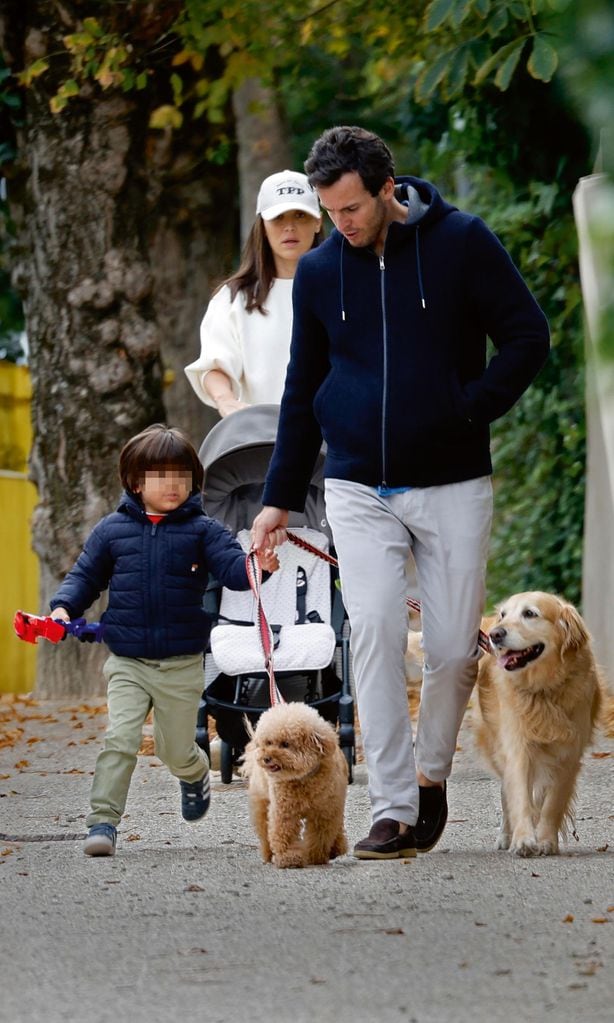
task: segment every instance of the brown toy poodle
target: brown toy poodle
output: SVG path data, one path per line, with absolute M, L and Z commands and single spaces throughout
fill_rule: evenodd
M 347 841 L 344 829 L 344 809 L 348 780 L 347 762 L 338 744 L 335 729 L 313 709 L 300 701 L 275 705 L 261 715 L 245 750 L 242 772 L 248 779 L 251 817 L 260 842 L 263 860 L 283 868 L 322 864 L 347 852 Z

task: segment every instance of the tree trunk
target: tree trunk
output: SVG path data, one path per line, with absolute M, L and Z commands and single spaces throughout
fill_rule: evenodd
M 245 242 L 254 220 L 258 190 L 263 179 L 273 173 L 287 169 L 303 169 L 293 168 L 288 135 L 277 97 L 272 89 L 263 85 L 260 79 L 246 79 L 233 93 L 233 104 L 236 126 L 241 203 L 241 241 Z
M 120 491 L 117 469 L 119 451 L 128 438 L 155 420 L 185 427 L 197 448 L 211 420 L 188 386 L 182 367 L 198 353 L 198 324 L 214 282 L 230 266 L 235 234 L 237 185 L 231 164 L 221 167 L 206 162 L 204 155 L 213 141 L 205 124 L 192 122 L 173 134 L 148 129 L 150 111 L 168 100 L 167 69 L 152 74 L 147 89 L 128 93 L 89 85 L 57 116 L 48 107 L 66 67 L 55 70 L 53 66 L 24 92 L 24 108 L 17 134 L 17 161 L 7 173 L 9 205 L 18 230 L 13 279 L 24 300 L 32 379 L 34 439 L 30 470 L 40 496 L 33 523 L 33 543 L 41 565 L 40 611 L 46 613 L 50 597 L 97 520 L 115 507 Z M 62 37 L 79 29 L 65 4 L 45 3 L 26 5 L 8 0 L 0 27 L 0 44 L 8 64 L 17 72 L 38 56 L 63 52 Z M 100 668 L 105 650 L 69 639 L 59 646 L 39 643 L 38 690 L 45 696 L 85 695 L 104 691 Z M 150 45 L 164 27 L 154 17 L 175 18 L 177 4 L 148 4 L 148 18 L 134 44 Z M 113 5 L 115 24 L 125 16 L 127 34 L 134 30 L 135 5 Z M 100 16 L 100 4 L 85 1 L 78 5 L 79 17 Z M 176 380 L 163 390 L 164 368 L 174 370 Z M 87 614 L 92 621 L 99 616 L 104 599 Z

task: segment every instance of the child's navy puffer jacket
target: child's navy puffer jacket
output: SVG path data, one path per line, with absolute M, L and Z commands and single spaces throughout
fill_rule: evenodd
M 105 627 L 104 639 L 113 653 L 123 656 L 158 659 L 201 652 L 206 648 L 210 630 L 209 618 L 202 608 L 202 600 L 210 574 L 222 585 L 240 591 L 249 587 L 245 564 L 245 553 L 238 542 L 227 529 L 204 513 L 199 495 L 193 495 L 158 524 L 151 523 L 136 496 L 125 492 L 116 511 L 99 521 L 85 543 L 83 551 L 50 602 L 51 609 L 64 606 L 72 618 L 81 616 L 108 586 L 109 592 L 108 607 L 102 617 Z

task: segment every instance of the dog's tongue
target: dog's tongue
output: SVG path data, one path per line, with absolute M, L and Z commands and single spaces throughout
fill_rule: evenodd
M 538 647 L 530 647 L 523 650 L 509 651 L 501 655 L 497 659 L 497 663 L 503 668 L 508 671 L 516 670 L 523 667 L 537 656 Z

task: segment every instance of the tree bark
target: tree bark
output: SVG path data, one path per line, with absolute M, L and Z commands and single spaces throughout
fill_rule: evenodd
M 241 242 L 245 242 L 254 220 L 258 190 L 263 179 L 273 173 L 293 168 L 288 134 L 276 93 L 258 79 L 250 78 L 235 89 L 233 96 L 233 106 L 236 123 L 241 204 Z
M 115 507 L 120 491 L 117 469 L 119 451 L 128 438 L 152 422 L 165 421 L 185 428 L 198 448 L 211 419 L 190 389 L 182 369 L 198 353 L 198 324 L 214 283 L 230 267 L 235 240 L 237 183 L 232 165 L 215 166 L 203 156 L 214 141 L 206 124 L 192 122 L 174 133 L 149 130 L 150 112 L 168 99 L 168 69 L 154 70 L 143 92 L 85 86 L 60 114 L 51 114 L 48 101 L 66 75 L 66 65 L 52 60 L 52 67 L 24 92 L 24 107 L 17 133 L 17 161 L 7 171 L 9 204 L 17 229 L 13 279 L 24 301 L 33 387 L 33 446 L 30 472 L 40 494 L 31 531 L 41 570 L 40 611 L 45 614 L 51 594 L 73 562 L 95 522 Z M 75 17 L 100 16 L 100 4 L 85 1 L 74 7 L 47 2 L 27 5 L 8 0 L 0 24 L 0 45 L 9 66 L 17 72 L 36 57 L 63 51 L 62 37 L 81 26 Z M 69 639 L 56 647 L 40 643 L 37 689 L 44 696 L 85 695 L 104 691 L 100 668 L 106 650 Z M 167 22 L 176 15 L 176 3 L 150 4 L 133 45 L 151 46 Z M 133 33 L 138 4 L 112 5 L 115 25 Z M 165 367 L 175 372 L 174 382 L 163 388 Z M 99 616 L 104 598 L 87 615 L 92 621 Z

